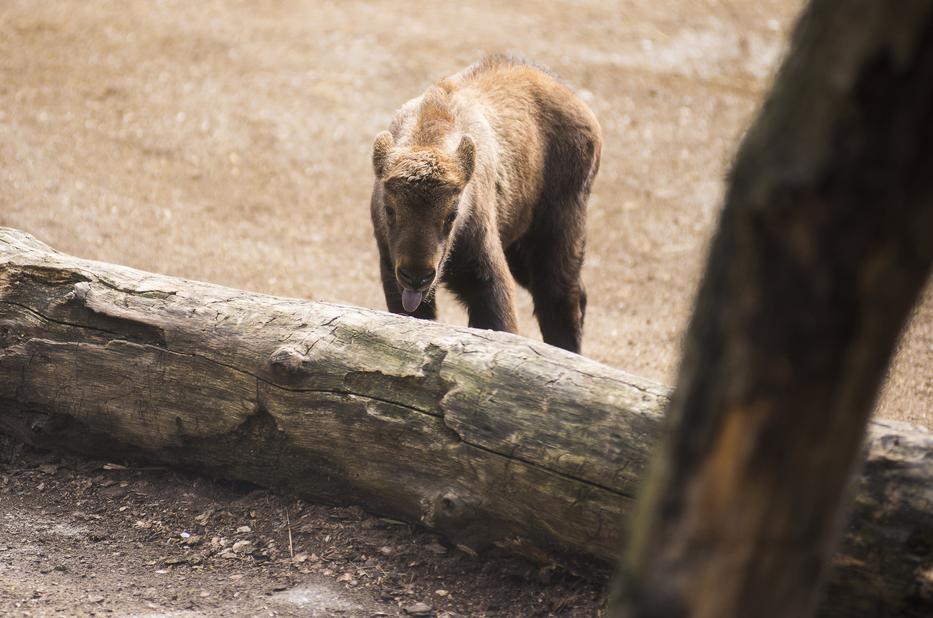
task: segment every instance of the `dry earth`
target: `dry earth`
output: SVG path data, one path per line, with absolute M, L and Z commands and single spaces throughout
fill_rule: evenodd
M 584 352 L 597 359 L 664 382 L 673 380 L 681 337 L 708 240 L 715 223 L 730 156 L 767 88 L 799 0 L 735 0 L 440 2 L 137 0 L 46 2 L 3 0 L 0 4 L 0 224 L 26 230 L 54 247 L 77 255 L 256 291 L 383 308 L 368 217 L 369 145 L 396 107 L 430 83 L 491 51 L 512 51 L 548 65 L 576 85 L 602 122 L 606 141 L 602 169 L 591 200 L 586 280 L 590 294 Z M 0 613 L 103 612 L 144 615 L 170 610 L 181 615 L 306 611 L 264 597 L 264 589 L 291 572 L 290 584 L 343 593 L 350 585 L 333 577 L 265 566 L 245 570 L 253 585 L 234 588 L 227 582 L 238 570 L 211 562 L 194 584 L 212 595 L 186 606 L 161 583 L 179 568 L 158 561 L 178 543 L 175 529 L 143 534 L 111 513 L 96 490 L 75 498 L 27 488 L 42 482 L 30 454 L 7 459 L 0 471 L 8 489 L 0 498 Z M 878 414 L 933 427 L 933 292 L 928 290 L 902 342 Z M 444 609 L 470 614 L 556 613 L 596 607 L 580 597 L 561 606 L 566 590 L 540 586 L 544 601 L 491 608 L 460 602 L 483 581 L 495 594 L 523 594 L 536 578 L 480 577 L 474 563 Z M 166 494 L 189 491 L 193 502 L 238 499 L 195 480 L 138 471 L 145 483 L 164 483 Z M 125 578 L 124 591 L 152 583 L 150 598 L 113 592 L 97 605 L 81 594 L 82 570 L 97 576 L 100 591 Z M 344 598 L 359 606 L 348 614 L 398 610 L 399 603 L 365 586 Z M 64 551 L 85 560 L 47 574 L 33 555 Z M 110 517 L 112 548 L 87 538 L 98 520 L 73 513 Z M 78 460 L 55 483 L 98 483 Z M 538 338 L 528 297 L 522 295 L 522 333 Z M 449 297 L 441 296 L 443 320 L 464 322 L 464 315 Z M 389 570 L 424 578 L 426 572 L 398 563 Z M 507 573 L 515 565 L 493 560 L 491 569 Z M 366 538 L 360 524 L 346 538 Z M 28 600 L 41 587 L 41 605 Z
M 241 485 L 214 482 L 193 475 L 157 468 L 127 468 L 118 464 L 33 452 L 0 441 L 0 616 L 111 615 L 154 618 L 158 616 L 368 616 L 588 616 L 596 614 L 603 595 L 604 581 L 598 577 L 581 578 L 504 556 L 475 557 L 445 544 L 440 537 L 395 521 L 365 514 L 357 509 L 315 505 Z

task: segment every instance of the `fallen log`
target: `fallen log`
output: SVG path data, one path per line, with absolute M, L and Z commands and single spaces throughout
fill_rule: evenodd
M 619 524 L 627 510 L 657 431 L 667 391 L 662 387 L 540 343 L 488 331 L 472 331 L 363 309 L 271 297 L 81 260 L 55 252 L 20 232 L 1 230 L 0 245 L 0 429 L 30 443 L 110 457 L 133 456 L 204 469 L 212 474 L 290 490 L 327 501 L 361 504 L 378 513 L 436 528 L 464 546 L 481 549 L 493 543 L 567 556 L 582 555 L 611 560 L 620 545 Z
M 668 391 L 663 386 L 543 344 L 512 335 L 454 327 L 350 307 L 272 297 L 75 258 L 52 250 L 23 232 L 0 227 L 0 432 L 37 446 L 66 449 L 99 457 L 145 459 L 199 469 L 220 477 L 244 480 L 325 501 L 360 504 L 371 511 L 434 528 L 455 543 L 480 551 L 495 545 L 539 559 L 603 566 L 613 563 L 621 543 L 623 524 L 659 433 Z M 875 598 L 885 606 L 896 605 L 908 595 L 930 597 L 929 566 L 933 524 L 933 435 L 902 423 L 874 422 L 865 475 L 861 478 L 854 519 L 837 563 L 838 596 Z

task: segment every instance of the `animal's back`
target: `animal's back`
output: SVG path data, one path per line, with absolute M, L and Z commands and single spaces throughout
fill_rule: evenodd
M 494 115 L 506 116 L 520 112 L 537 112 L 536 120 L 547 127 L 555 122 L 572 120 L 583 125 L 585 129 L 599 133 L 599 125 L 591 111 L 563 80 L 546 68 L 510 56 L 492 55 L 481 60 L 437 84 L 456 99 L 458 95 L 478 100 L 490 106 L 487 110 Z
M 477 127 L 476 113 L 483 115 L 478 124 L 488 123 L 492 144 L 479 139 L 481 152 L 486 145 L 487 155 L 492 158 L 498 195 L 498 225 L 503 242 L 507 244 L 524 233 L 531 219 L 533 207 L 548 189 L 561 189 L 550 184 L 566 182 L 568 174 L 576 179 L 595 174 L 602 145 L 601 129 L 593 113 L 568 85 L 546 69 L 509 56 L 496 55 L 485 58 L 437 84 L 449 95 L 453 106 L 467 122 L 473 117 L 472 125 L 465 130 L 481 134 L 483 127 Z

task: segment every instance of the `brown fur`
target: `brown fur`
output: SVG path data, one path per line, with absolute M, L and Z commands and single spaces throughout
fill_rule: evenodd
M 545 71 L 510 58 L 493 55 L 429 88 L 423 95 L 406 103 L 397 113 L 389 129 L 375 138 L 372 163 L 376 174 L 371 210 L 388 310 L 404 314 L 400 293 L 413 281 L 431 281 L 420 286 L 425 298 L 412 315 L 433 320 L 436 316 L 435 286 L 441 281 L 467 305 L 470 326 L 516 332 L 514 281 L 530 290 L 544 341 L 579 353 L 587 298 L 580 274 L 584 255 L 586 202 L 599 165 L 602 132 L 592 112 L 567 87 Z

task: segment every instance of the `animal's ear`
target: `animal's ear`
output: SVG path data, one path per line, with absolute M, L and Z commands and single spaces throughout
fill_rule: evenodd
M 471 179 L 475 166 L 476 149 L 474 140 L 468 135 L 464 135 L 461 140 L 457 148 L 456 155 L 456 159 L 461 169 L 463 175 L 464 185 Z
M 373 151 L 372 158 L 373 168 L 377 178 L 381 179 L 384 177 L 390 154 L 394 146 L 394 140 L 390 132 L 386 131 L 382 131 L 376 137 L 373 146 Z

